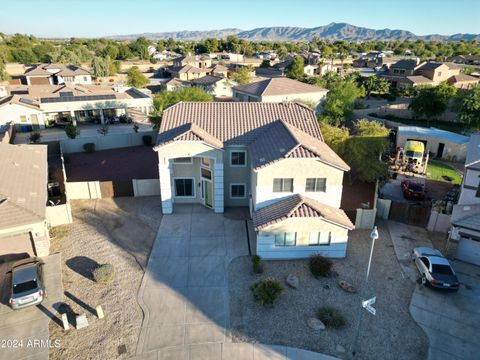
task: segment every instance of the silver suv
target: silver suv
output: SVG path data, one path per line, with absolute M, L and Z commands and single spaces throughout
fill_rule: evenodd
M 42 302 L 45 295 L 42 272 L 43 261 L 37 258 L 33 257 L 21 260 L 14 263 L 11 271 L 12 277 L 11 296 L 9 300 L 9 304 L 13 310 L 19 309 L 39 304 Z

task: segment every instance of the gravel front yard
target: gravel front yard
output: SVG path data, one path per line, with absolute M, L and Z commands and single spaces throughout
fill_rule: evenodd
M 159 197 L 153 198 L 125 198 L 79 201 L 72 204 L 73 224 L 63 227 L 63 237 L 58 237 L 52 241 L 51 252 L 61 252 L 64 288 L 65 292 L 64 301 L 69 307 L 70 329 L 66 332 L 55 322 L 50 322 L 50 340 L 60 339 L 61 345 L 59 349 L 51 348 L 50 359 L 67 359 L 71 360 L 128 358 L 135 354 L 143 313 L 137 302 L 137 293 L 141 282 L 145 267 L 161 218 Z M 116 278 L 112 285 L 97 285 L 91 278 L 91 272 L 98 264 L 111 263 L 116 270 Z M 72 313 L 86 313 L 89 324 L 87 328 L 76 330 Z M 101 320 L 97 318 L 94 310 L 99 304 L 103 307 L 105 318 Z
M 229 266 L 229 281 L 231 321 L 232 334 L 234 342 L 250 341 L 271 344 L 288 345 L 350 359 L 354 336 L 358 322 L 358 311 L 361 304 L 360 294 L 345 293 L 337 284 L 339 280 L 345 280 L 359 288 L 363 285 L 370 246 L 369 231 L 358 230 L 350 233 L 347 258 L 342 260 L 334 260 L 334 271 L 339 275 L 318 280 L 310 274 L 307 260 L 264 262 L 265 272 L 259 276 L 252 273 L 250 258 L 244 257 L 235 259 Z M 409 280 L 403 278 L 395 256 L 393 247 L 387 227 L 380 227 L 380 239 L 376 241 L 370 278 L 370 289 L 368 296 L 377 295 L 377 301 L 374 306 L 377 310 L 377 316 L 364 312 L 360 339 L 355 359 L 413 359 L 417 360 L 426 358 L 428 347 L 428 338 L 409 315 L 409 305 L 414 286 Z M 249 286 L 255 281 L 267 277 L 279 279 L 284 285 L 284 291 L 273 308 L 266 308 L 254 302 Z M 347 325 L 342 329 L 337 330 L 329 329 L 319 332 L 312 330 L 307 324 L 308 319 L 315 316 L 316 310 L 323 305 L 330 305 L 339 308 L 347 320 Z M 288 288 L 284 281 L 289 273 L 298 276 L 300 283 L 299 289 Z M 337 345 L 343 346 L 347 352 L 337 352 Z

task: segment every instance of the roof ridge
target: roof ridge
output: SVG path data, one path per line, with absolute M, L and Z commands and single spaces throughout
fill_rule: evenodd
M 267 79 L 263 81 L 268 83 L 267 84 L 263 90 L 260 94 L 262 97 L 266 91 L 272 83 L 274 79 L 275 78 L 269 78 L 271 79 Z
M 304 204 L 305 204 L 305 199 L 299 194 L 295 194 L 291 197 L 292 201 L 294 198 L 298 198 L 299 200 L 298 204 L 287 213 L 286 217 L 291 217 L 291 216 L 298 208 Z M 284 200 L 287 201 L 287 199 Z

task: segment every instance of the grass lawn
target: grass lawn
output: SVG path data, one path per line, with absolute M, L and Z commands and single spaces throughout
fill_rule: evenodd
M 460 184 L 462 180 L 461 176 L 455 169 L 448 165 L 444 163 L 437 161 L 432 160 L 428 162 L 427 173 L 429 174 L 426 178 L 433 180 L 448 182 L 443 176 L 447 176 L 453 179 L 452 184 Z

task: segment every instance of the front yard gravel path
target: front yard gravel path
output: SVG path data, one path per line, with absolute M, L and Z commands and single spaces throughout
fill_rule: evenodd
M 284 261 L 264 261 L 264 274 L 258 275 L 252 274 L 250 258 L 244 257 L 233 260 L 229 268 L 230 314 L 233 342 L 254 342 L 280 344 L 328 354 L 347 359 L 352 358 L 351 354 L 354 335 L 358 321 L 358 312 L 361 302 L 361 295 L 344 292 L 337 284 L 340 279 L 345 280 L 360 289 L 363 283 L 370 246 L 369 231 L 358 230 L 350 233 L 347 258 L 334 261 L 334 271 L 339 275 L 319 280 L 312 277 L 309 271 L 307 260 Z M 387 359 L 416 360 L 425 359 L 428 347 L 428 340 L 425 334 L 410 316 L 409 305 L 414 286 L 411 281 L 403 277 L 395 254 L 388 230 L 384 227 L 379 227 L 380 237 L 376 243 L 370 277 L 370 289 L 368 296 L 377 295 L 377 301 L 374 306 L 378 310 L 375 317 L 366 312 L 363 317 L 362 330 L 355 359 Z M 347 320 L 347 326 L 339 330 L 327 329 L 318 334 L 306 325 L 308 318 L 314 317 L 317 309 L 323 305 L 331 305 L 340 309 Z M 266 308 L 254 302 L 250 289 L 252 282 L 268 277 L 276 278 L 284 284 L 285 290 L 272 308 Z M 290 273 L 298 276 L 300 283 L 299 290 L 288 288 L 285 284 L 285 279 Z M 347 351 L 343 353 L 337 351 L 338 344 Z

